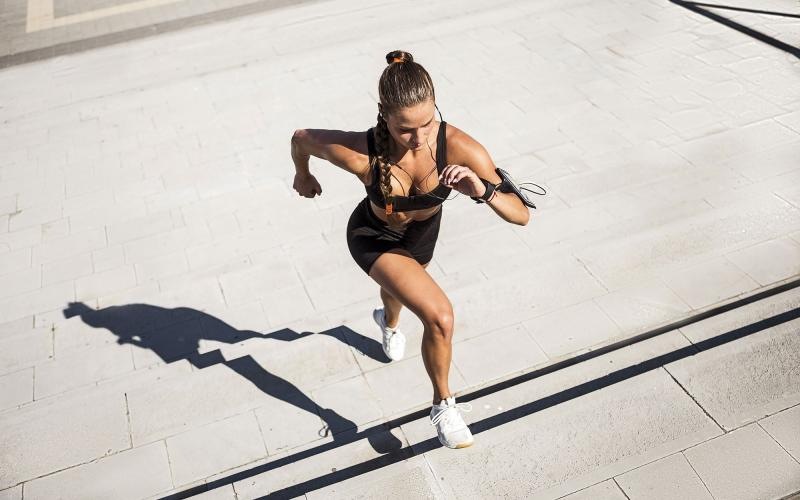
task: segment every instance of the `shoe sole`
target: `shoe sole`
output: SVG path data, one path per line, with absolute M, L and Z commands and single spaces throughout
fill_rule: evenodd
M 461 449 L 469 447 L 473 445 L 474 444 L 474 440 L 457 444 L 454 446 L 448 446 L 443 442 L 440 440 L 441 445 L 450 449 Z

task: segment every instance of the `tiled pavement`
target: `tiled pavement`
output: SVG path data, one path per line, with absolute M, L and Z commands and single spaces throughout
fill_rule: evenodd
M 499 165 L 549 188 L 527 227 L 512 227 L 463 197 L 448 202 L 432 272 L 454 303 L 457 323 L 451 386 L 461 394 L 558 362 L 800 275 L 800 63 L 794 55 L 669 1 L 434 2 L 413 6 L 389 2 L 369 6 L 345 0 L 205 18 L 203 25 L 141 39 L 129 30 L 193 17 L 180 2 L 37 32 L 54 46 L 84 40 L 115 45 L 58 56 L 17 60 L 0 72 L 0 445 L 0 498 L 109 497 L 145 498 L 210 482 L 209 498 L 254 498 L 375 457 L 374 444 L 351 434 L 427 406 L 431 389 L 417 352 L 422 327 L 408 312 L 402 318 L 412 352 L 398 364 L 383 360 L 370 317 L 377 288 L 351 261 L 344 240 L 345 221 L 364 192 L 353 179 L 320 161 L 311 165 L 326 193 L 311 202 L 292 194 L 288 138 L 295 127 L 367 128 L 375 118 L 374 87 L 386 50 L 409 49 L 432 73 L 444 118 L 483 141 Z M 560 496 L 579 490 L 588 498 L 648 498 L 676 487 L 702 498 L 777 498 L 797 489 L 797 319 L 478 433 L 478 445 L 462 453 L 434 449 L 307 494 L 375 497 L 391 483 L 399 498 L 411 496 Z M 475 401 L 473 423 L 608 372 L 605 356 Z M 743 25 L 796 47 L 800 29 L 794 2 L 759 2 L 758 9 L 796 16 L 707 8 Z M 617 363 L 631 364 L 739 327 L 705 322 L 626 349 Z M 433 430 L 420 419 L 390 431 L 404 444 L 427 443 Z M 772 301 L 746 318 L 750 323 L 797 307 L 796 293 Z M 25 12 L 21 3 L 3 13 L 4 33 Z M 122 35 L 98 42 L 102 21 Z M 56 11 L 61 18 L 90 6 L 63 4 Z M 286 459 L 327 446 L 304 461 Z M 324 423 L 334 428 L 334 436 L 318 437 Z

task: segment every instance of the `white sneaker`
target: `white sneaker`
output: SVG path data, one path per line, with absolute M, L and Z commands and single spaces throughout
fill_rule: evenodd
M 446 447 L 455 449 L 468 447 L 472 445 L 474 440 L 472 434 L 461 416 L 459 410 L 470 412 L 472 408 L 469 403 L 464 403 L 456 404 L 455 399 L 453 396 L 442 400 L 440 404 L 433 406 L 430 414 L 431 424 L 436 426 L 438 437 L 441 443 Z
M 382 342 L 383 350 L 387 357 L 394 361 L 399 360 L 403 358 L 406 340 L 405 336 L 396 328 L 393 329 L 386 326 L 385 319 L 384 308 L 373 310 L 373 318 L 380 328 L 382 333 Z

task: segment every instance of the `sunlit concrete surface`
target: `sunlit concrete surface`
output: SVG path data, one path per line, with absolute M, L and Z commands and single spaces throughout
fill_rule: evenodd
M 395 498 L 780 498 L 800 490 L 798 288 L 748 301 L 800 278 L 800 61 L 800 14 L 794 1 L 740 2 L 719 7 L 661 1 L 440 1 L 417 4 L 344 0 L 297 3 L 14 0 L 0 14 L 0 425 L 0 499 L 56 498 L 264 497 Z M 451 387 L 474 407 L 466 416 L 477 437 L 473 448 L 441 449 L 426 416 L 431 390 L 419 352 L 422 324 L 406 310 L 401 317 L 409 352 L 399 363 L 384 359 L 370 311 L 379 303 L 377 286 L 354 264 L 344 242 L 347 219 L 365 191 L 355 178 L 320 160 L 311 164 L 325 194 L 310 201 L 293 193 L 289 138 L 297 127 L 365 130 L 375 122 L 377 79 L 389 49 L 408 49 L 430 71 L 444 118 L 483 142 L 499 167 L 548 189 L 526 227 L 507 225 L 488 208 L 460 195 L 446 202 L 434 260 L 428 269 L 453 302 L 456 320 Z M 599 349 L 727 304 L 733 309 L 596 357 Z

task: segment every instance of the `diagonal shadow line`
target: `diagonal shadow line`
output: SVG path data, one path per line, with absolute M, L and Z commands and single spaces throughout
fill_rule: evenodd
M 725 17 L 714 13 L 700 7 L 696 3 L 688 2 L 681 0 L 668 0 L 672 3 L 704 16 L 769 45 L 792 55 L 800 60 L 800 48 L 792 46 L 758 31 L 743 25 Z
M 674 362 L 743 338 L 800 317 L 800 307 L 736 329 L 700 342 L 649 359 L 534 401 L 473 423 L 470 427 L 474 434 L 485 432 L 494 428 L 624 381 Z M 405 447 L 390 454 L 379 457 L 275 491 L 259 498 L 293 498 L 356 476 L 382 468 L 432 450 L 440 446 L 436 438 L 431 438 L 415 445 Z
M 598 349 L 578 355 L 544 367 L 466 394 L 459 395 L 460 401 L 470 401 L 551 373 L 672 331 L 762 300 L 800 287 L 800 278 L 713 308 Z M 427 409 L 422 409 L 347 436 L 338 443 L 328 443 L 225 477 L 163 497 L 164 500 L 183 499 L 233 483 L 304 459 L 356 441 L 374 433 L 384 432 L 388 429 L 394 428 L 427 416 Z M 405 453 L 406 447 L 394 452 L 400 454 Z M 414 447 L 425 446 L 426 441 Z M 438 440 L 434 439 L 430 443 L 436 444 Z
M 738 7 L 722 5 L 701 3 L 699 2 L 690 2 L 695 6 L 715 8 L 718 9 L 752 13 L 792 18 L 800 18 L 800 15 L 787 13 L 768 11 Z

